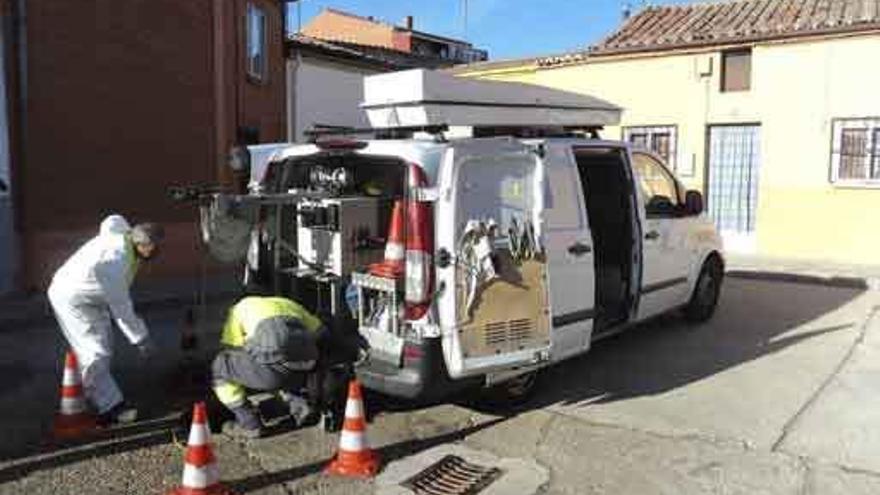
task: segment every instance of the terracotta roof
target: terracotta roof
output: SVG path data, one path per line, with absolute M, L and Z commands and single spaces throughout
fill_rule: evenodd
M 383 67 L 394 70 L 425 67 L 430 68 L 445 67 L 451 65 L 450 61 L 424 56 L 387 48 L 339 41 L 329 41 L 300 34 L 293 34 L 288 37 L 288 45 L 292 47 L 309 49 L 333 57 L 354 60 L 364 63 Z
M 654 50 L 666 48 L 723 44 L 755 40 L 774 39 L 829 33 L 859 31 L 880 28 L 880 0 L 735 0 L 719 2 L 673 6 L 650 6 L 628 19 L 622 27 L 590 50 L 591 53 L 612 53 Z

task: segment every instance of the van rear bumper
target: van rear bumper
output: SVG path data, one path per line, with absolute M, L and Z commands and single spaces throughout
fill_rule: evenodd
M 443 357 L 440 338 L 426 338 L 419 344 L 408 343 L 409 347 L 414 345 L 421 350 L 421 358 L 414 360 L 410 358 L 405 359 L 403 366 L 377 359 L 372 359 L 357 369 L 357 377 L 366 388 L 395 397 L 416 400 L 435 400 L 474 385 L 482 384 L 482 379 L 453 380 L 449 377 Z

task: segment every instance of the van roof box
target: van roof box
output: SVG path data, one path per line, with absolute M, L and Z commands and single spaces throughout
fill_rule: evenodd
M 528 84 L 460 78 L 446 73 L 422 69 L 415 69 L 369 76 L 364 77 L 364 100 L 360 107 L 366 110 L 371 126 L 376 129 L 445 125 L 483 127 L 599 127 L 619 124 L 621 108 L 595 97 Z

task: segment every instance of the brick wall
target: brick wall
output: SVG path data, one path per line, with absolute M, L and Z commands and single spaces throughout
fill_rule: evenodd
M 281 139 L 284 131 L 284 90 L 281 33 L 283 18 L 278 0 L 251 0 L 264 5 L 269 25 L 270 77 L 266 85 L 249 85 L 244 83 L 243 39 L 245 0 L 103 0 L 61 1 L 27 0 L 27 93 L 24 147 L 26 163 L 17 168 L 26 287 L 43 287 L 55 269 L 83 240 L 94 234 L 103 215 L 117 211 L 133 221 L 151 220 L 165 223 L 168 235 L 161 263 L 150 270 L 152 276 L 186 276 L 198 271 L 193 208 L 170 202 L 165 190 L 171 184 L 216 183 L 223 174 L 225 155 L 239 125 L 258 125 L 262 141 Z

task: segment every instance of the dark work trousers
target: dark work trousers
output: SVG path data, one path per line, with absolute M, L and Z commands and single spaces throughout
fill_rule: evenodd
M 265 364 L 257 362 L 249 353 L 242 349 L 226 349 L 220 351 L 212 363 L 212 375 L 214 383 L 214 389 L 220 401 L 230 409 L 243 406 L 246 399 L 246 390 L 252 390 L 269 392 L 282 391 L 296 393 L 306 385 L 306 372 L 288 368 L 282 363 Z

